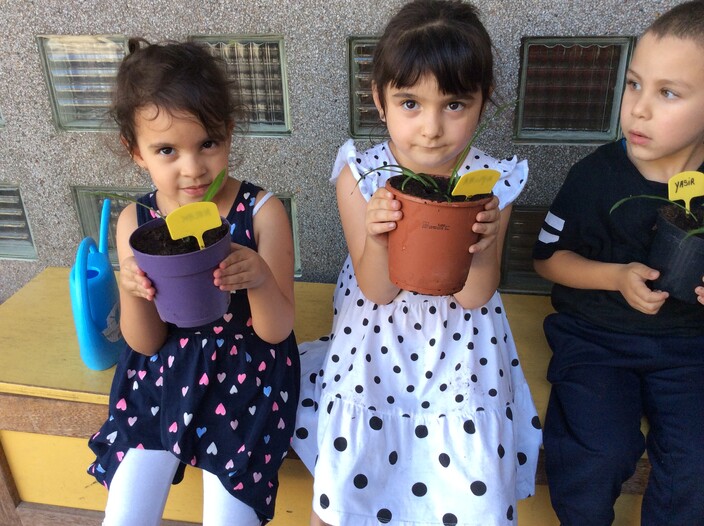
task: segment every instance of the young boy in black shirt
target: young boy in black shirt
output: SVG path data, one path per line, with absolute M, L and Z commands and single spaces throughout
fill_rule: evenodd
M 548 213 L 534 250 L 536 272 L 555 283 L 551 297 L 557 313 L 545 319 L 544 329 L 553 354 L 547 374 L 552 387 L 544 428 L 546 466 L 552 503 L 562 525 L 610 525 L 614 518 L 613 506 L 623 482 L 633 474 L 637 462 L 646 448 L 652 468 L 642 507 L 642 525 L 704 525 L 704 421 L 704 306 L 669 298 L 667 292 L 650 289 L 648 282 L 657 278 L 658 271 L 645 265 L 657 212 L 662 203 L 651 199 L 634 200 L 610 213 L 611 206 L 625 196 L 645 194 L 667 197 L 667 180 L 686 169 L 704 171 L 704 0 L 695 0 L 677 6 L 656 20 L 639 40 L 630 65 L 621 110 L 621 125 L 625 139 L 603 146 L 573 166 Z M 640 432 L 641 415 L 647 416 L 651 428 L 646 439 Z M 704 286 L 691 291 L 704 304 Z

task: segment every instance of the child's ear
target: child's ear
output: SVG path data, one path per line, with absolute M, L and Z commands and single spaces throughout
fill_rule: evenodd
M 380 120 L 385 123 L 385 117 L 384 110 L 383 106 L 381 102 L 381 96 L 377 87 L 376 83 L 372 82 L 372 90 L 373 100 L 376 108 L 379 114 Z
M 120 136 L 120 141 L 126 149 L 133 160 L 139 166 L 146 169 L 146 164 L 137 146 L 131 149 L 128 142 L 124 136 Z

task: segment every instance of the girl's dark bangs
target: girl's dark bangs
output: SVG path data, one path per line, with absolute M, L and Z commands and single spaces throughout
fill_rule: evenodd
M 427 38 L 409 39 L 407 46 L 401 45 L 396 49 L 393 57 L 386 63 L 394 69 L 390 77 L 391 84 L 397 88 L 413 86 L 424 76 L 431 73 L 437 80 L 440 90 L 446 94 L 462 94 L 471 93 L 482 87 L 482 80 L 485 68 L 474 54 L 464 49 L 460 49 L 450 41 L 427 34 Z
M 204 93 L 194 85 L 191 90 L 165 88 L 156 95 L 155 105 L 173 114 L 181 112 L 189 113 L 197 117 L 210 137 L 219 141 L 226 138 L 228 124 L 221 106 L 212 104 L 215 99 L 212 93 Z

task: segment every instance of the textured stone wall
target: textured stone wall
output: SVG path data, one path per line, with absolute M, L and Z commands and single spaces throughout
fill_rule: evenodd
M 232 156 L 239 162 L 236 175 L 253 181 L 273 191 L 294 193 L 297 202 L 303 275 L 305 281 L 334 281 L 346 251 L 335 205 L 333 188 L 327 181 L 337 147 L 348 137 L 348 86 L 345 39 L 350 35 L 378 35 L 387 19 L 404 2 L 400 0 L 201 0 L 197 2 L 180 0 L 0 0 L 0 108 L 7 126 L 0 130 L 0 184 L 20 185 L 39 257 L 36 262 L 0 260 L 0 303 L 46 266 L 70 266 L 82 236 L 70 191 L 70 185 L 146 186 L 149 179 L 116 154 L 116 138 L 110 133 L 59 132 L 54 127 L 35 36 L 42 34 L 117 34 L 146 36 L 149 40 L 182 39 L 188 35 L 233 33 L 278 34 L 285 36 L 292 132 L 287 138 L 236 138 Z M 513 98 L 517 91 L 520 37 L 525 36 L 560 35 L 638 35 L 659 13 L 680 2 L 668 0 L 476 0 L 495 45 L 498 69 L 498 93 Z M 530 159 L 531 181 L 518 203 L 548 205 L 571 163 L 593 148 L 580 146 L 522 146 L 511 144 L 512 115 L 504 115 L 500 123 L 482 137 L 477 146 L 498 157 L 514 154 Z

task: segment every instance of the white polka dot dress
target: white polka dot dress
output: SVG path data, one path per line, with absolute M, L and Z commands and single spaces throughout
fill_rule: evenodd
M 381 306 L 367 300 L 359 290 L 349 256 L 340 274 L 333 301 L 335 310 L 331 336 L 301 345 L 302 383 L 293 447 L 314 475 L 314 510 L 326 522 L 335 526 L 410 525 L 470 525 L 483 526 L 516 524 L 516 501 L 534 492 L 534 477 L 541 437 L 539 421 L 523 374 L 498 292 L 481 308 L 465 310 L 450 296 L 429 296 L 402 291 L 391 304 Z M 473 148 L 467 159 L 467 170 L 486 166 L 501 170 L 502 176 L 494 190 L 504 207 L 520 193 L 527 177 L 527 164 L 513 160 L 498 161 Z M 385 142 L 359 154 L 350 140 L 340 149 L 333 173 L 333 181 L 346 163 L 356 176 L 384 162 L 396 164 Z M 367 175 L 357 186 L 367 200 L 390 175 L 385 172 Z

